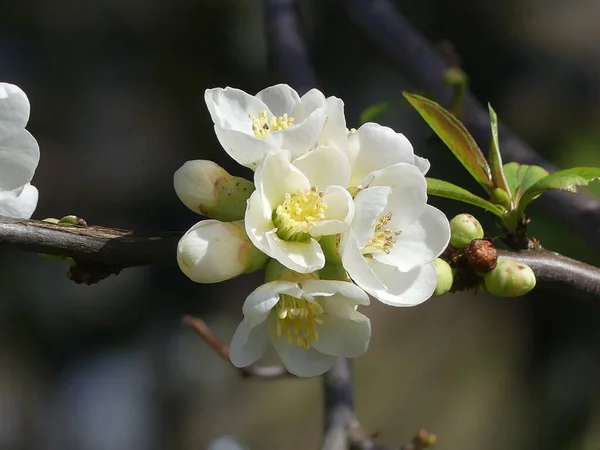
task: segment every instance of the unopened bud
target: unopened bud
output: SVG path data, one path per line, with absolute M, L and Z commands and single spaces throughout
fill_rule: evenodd
M 246 201 L 254 190 L 254 186 L 252 182 L 241 177 L 232 176 L 224 169 L 214 162 L 206 160 L 195 160 L 187 162 L 174 173 L 174 188 L 179 199 L 192 211 L 215 219 L 228 222 L 243 219 L 246 207 Z
M 182 272 L 192 280 L 199 283 L 215 283 L 235 277 L 241 274 L 253 272 L 264 266 L 268 258 L 254 246 L 246 234 L 243 221 L 227 222 L 220 222 L 216 220 L 205 220 L 198 223 L 185 233 L 178 243 L 177 252 L 177 261 Z
M 450 243 L 455 249 L 464 249 L 472 240 L 483 238 L 484 234 L 483 228 L 477 219 L 473 216 L 469 214 L 459 214 L 450 221 L 451 234 Z
M 536 284 L 536 278 L 534 273 L 528 265 L 508 258 L 499 258 L 495 269 L 485 275 L 484 279 L 486 290 L 491 294 L 502 297 L 516 297 L 524 295 L 533 289 Z
M 448 293 L 452 287 L 454 279 L 452 269 L 448 263 L 442 259 L 436 258 L 433 262 L 436 272 L 437 278 L 437 282 L 433 297 L 437 297 L 442 295 Z
M 484 239 L 477 239 L 472 241 L 466 248 L 464 252 L 467 263 L 478 273 L 487 273 L 496 267 L 498 257 L 496 249 L 491 241 Z

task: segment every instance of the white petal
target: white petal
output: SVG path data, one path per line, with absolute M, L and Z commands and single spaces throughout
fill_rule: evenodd
M 434 291 L 437 283 L 437 277 L 433 263 L 418 267 L 408 272 L 401 272 L 396 268 L 392 266 L 380 263 L 376 261 L 371 261 L 371 267 L 387 289 L 373 289 L 363 286 L 368 293 L 382 302 L 392 306 L 415 306 L 425 301 L 430 298 Z
M 270 246 L 266 239 L 265 234 L 275 228 L 271 218 L 271 212 L 267 205 L 265 205 L 260 192 L 257 189 L 248 199 L 244 222 L 247 235 L 255 246 L 264 253 L 269 254 L 270 250 Z
M 356 284 L 370 293 L 369 289 L 374 290 L 380 290 L 385 288 L 370 267 L 367 261 L 363 256 L 359 247 L 355 236 L 351 229 L 343 235 L 341 244 L 342 264 L 345 269 Z
M 324 145 L 331 145 L 336 147 L 347 153 L 348 149 L 348 134 L 346 126 L 346 121 L 344 113 L 344 104 L 341 99 L 332 96 L 327 98 L 327 118 L 322 132 L 319 138 L 319 144 Z
M 269 136 L 281 136 L 281 148 L 285 149 L 290 151 L 294 159 L 309 151 L 316 147 L 317 141 L 323 127 L 326 117 L 326 111 L 324 107 L 316 109 L 312 112 L 303 120 L 296 123 L 291 127 L 285 130 L 276 132 Z
M 0 216 L 15 218 L 29 219 L 33 213 L 37 205 L 39 195 L 37 188 L 27 183 L 24 187 L 14 191 L 6 192 L 0 191 Z
M 340 186 L 330 186 L 326 190 L 322 200 L 327 206 L 324 219 L 316 224 L 310 232 L 313 237 L 342 233 L 348 228 L 354 217 L 355 211 L 354 203 L 351 196 L 348 191 Z
M 446 248 L 449 242 L 450 236 L 450 229 L 448 220 L 444 213 L 430 205 L 426 205 L 424 212 L 417 220 L 402 230 L 402 234 L 396 238 L 396 242 L 389 254 L 382 253 L 374 255 L 375 259 L 381 262 L 394 265 L 401 271 L 405 272 L 422 265 L 431 262 L 441 254 Z
M 274 116 L 282 116 L 285 114 L 291 115 L 296 104 L 300 102 L 300 98 L 296 91 L 286 84 L 279 84 L 264 89 L 257 94 L 256 97 L 263 102 Z
M 293 194 L 298 190 L 303 191 L 309 190 L 311 186 L 306 176 L 300 170 L 290 163 L 290 153 L 287 151 L 277 151 L 266 156 L 260 167 L 256 170 L 254 178 L 256 189 L 263 196 L 263 200 L 272 210 L 284 202 L 286 193 Z
M 278 302 L 280 298 L 280 294 L 286 294 L 298 298 L 302 298 L 302 291 L 297 284 L 289 281 L 273 281 L 260 286 L 249 295 L 244 303 L 242 310 L 246 318 L 251 326 L 256 326 L 265 321 L 270 311 Z
M 338 185 L 347 188 L 350 178 L 350 163 L 344 152 L 335 147 L 319 146 L 314 150 L 306 153 L 293 161 L 293 165 L 300 169 L 304 175 L 308 178 L 310 185 L 322 189 L 332 185 Z
M 391 192 L 391 188 L 382 186 L 375 186 L 377 187 L 368 188 L 361 191 L 354 197 L 355 211 L 354 219 L 352 223 L 352 229 L 356 237 L 358 244 L 361 249 L 366 245 L 373 235 L 378 217 L 386 211 L 388 198 Z
M 279 147 L 276 142 L 272 143 L 271 140 L 265 140 L 258 138 L 253 135 L 240 131 L 223 128 L 216 124 L 214 128 L 217 137 L 221 145 L 231 158 L 240 164 L 254 170 L 263 159 L 266 154 L 277 151 Z
M 7 83 L 0 83 L 0 136 L 7 136 L 25 127 L 28 121 L 30 112 L 30 106 L 29 101 L 26 95 L 18 86 Z
M 220 88 L 208 89 L 205 92 L 205 101 L 214 124 L 221 128 L 242 131 L 248 134 L 253 134 L 251 121 L 249 117 L 250 114 L 258 115 L 259 111 L 270 110 L 264 103 L 254 96 L 248 94 L 241 90 L 228 87 L 224 89 Z
M 352 172 L 351 183 L 354 181 L 358 182 L 371 172 L 381 169 L 399 162 L 414 163 L 414 155 L 412 146 L 406 137 L 402 133 L 397 133 L 390 128 L 373 123 L 366 123 L 359 128 L 356 132 L 350 135 L 349 140 L 349 155 L 352 166 Z
M 0 135 L 0 190 L 7 191 L 11 191 L 17 189 L 31 181 L 36 168 L 38 164 L 40 155 L 38 143 L 29 132 L 24 129 L 13 129 L 11 134 L 7 135 Z
M 266 232 L 266 239 L 270 246 L 269 252 L 267 254 L 286 267 L 300 273 L 310 273 L 323 268 L 325 262 L 325 258 L 322 250 L 318 242 L 312 238 L 308 243 L 284 241 L 277 236 L 275 231 Z
M 427 184 L 425 178 L 417 167 L 406 163 L 399 163 L 375 172 L 366 177 L 364 181 L 369 180 L 369 186 L 388 186 L 392 188 L 391 193 L 387 198 L 387 203 L 386 212 L 392 212 L 392 220 L 386 225 L 391 229 L 401 229 L 416 220 L 422 213 L 427 202 Z
M 289 372 L 300 377 L 311 377 L 320 375 L 326 372 L 332 367 L 335 360 L 335 356 L 325 355 L 312 348 L 305 349 L 294 344 L 288 344 L 285 335 L 278 336 L 271 330 L 270 334 L 272 342 L 282 360 L 283 363 Z
M 423 174 L 424 175 L 426 175 L 429 170 L 431 165 L 428 159 L 415 155 L 414 156 L 414 165 L 416 165 Z
M 327 101 L 324 95 L 318 89 L 311 89 L 301 97 L 300 102 L 296 104 L 294 109 L 292 112 L 293 117 L 299 122 L 304 120 L 317 109 L 327 109 Z
M 229 350 L 229 356 L 233 365 L 237 367 L 245 367 L 253 363 L 265 354 L 269 341 L 267 324 L 251 327 L 247 321 L 243 320 L 236 330 L 232 339 Z
M 323 321 L 318 327 L 319 338 L 312 343 L 312 347 L 322 353 L 335 356 L 352 357 L 356 357 L 365 353 L 368 348 L 371 334 L 371 328 L 369 318 L 351 308 L 346 308 L 348 311 L 348 317 L 341 317 L 331 314 L 325 314 L 319 317 Z
M 348 307 L 353 307 L 359 305 L 369 305 L 369 297 L 364 291 L 357 286 L 349 282 L 333 280 L 308 280 L 301 283 L 301 288 L 305 295 L 316 297 L 329 297 L 327 301 L 331 300 L 332 305 L 338 304 Z

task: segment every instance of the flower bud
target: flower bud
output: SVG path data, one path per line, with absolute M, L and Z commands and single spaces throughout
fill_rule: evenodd
M 185 233 L 178 243 L 177 252 L 177 261 L 182 272 L 192 280 L 199 283 L 215 283 L 235 277 L 241 274 L 253 272 L 264 266 L 268 258 L 253 245 L 246 234 L 243 221 L 227 222 L 220 222 L 216 220 L 205 220 L 198 223 Z
M 486 273 L 492 270 L 496 267 L 498 256 L 497 251 L 492 242 L 486 239 L 475 239 L 465 248 L 464 252 L 465 258 L 469 266 L 473 268 L 478 273 Z
M 187 162 L 174 173 L 174 188 L 179 199 L 192 211 L 215 219 L 228 222 L 243 219 L 246 207 L 246 201 L 254 190 L 253 183 L 243 178 L 230 175 L 227 171 L 214 162 L 206 160 L 195 160 Z
M 499 258 L 495 269 L 485 275 L 484 279 L 486 290 L 493 295 L 504 297 L 515 297 L 524 295 L 534 288 L 536 284 L 536 278 L 534 273 L 528 265 L 508 258 Z
M 436 297 L 440 296 L 449 292 L 452 287 L 454 279 L 452 269 L 447 262 L 440 258 L 436 258 L 433 262 L 436 271 L 437 279 L 437 284 L 434 292 L 432 296 Z
M 476 218 L 469 214 L 459 214 L 450 221 L 451 234 L 450 243 L 455 249 L 464 249 L 472 240 L 483 238 L 484 234 L 483 228 Z

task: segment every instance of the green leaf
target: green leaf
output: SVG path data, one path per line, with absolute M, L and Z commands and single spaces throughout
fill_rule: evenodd
M 550 173 L 540 166 L 530 165 L 521 165 L 515 162 L 511 162 L 503 166 L 506 180 L 516 207 L 518 205 L 524 192 L 534 184 L 549 174 Z
M 491 179 L 490 168 L 483 154 L 472 137 L 461 122 L 453 115 L 435 102 L 426 98 L 413 94 L 403 92 L 404 96 L 445 144 L 479 184 L 490 194 L 494 188 Z
M 456 200 L 479 207 L 491 212 L 499 217 L 504 217 L 505 210 L 501 207 L 490 202 L 460 187 L 448 182 L 442 180 L 430 178 L 426 178 L 428 187 L 428 194 L 437 196 Z
M 506 179 L 503 169 L 498 137 L 498 127 L 497 116 L 491 105 L 488 105 L 490 118 L 492 140 L 488 157 L 491 173 L 492 181 L 495 188 L 500 189 L 511 195 L 511 191 Z
M 522 214 L 527 205 L 545 191 L 553 189 L 558 189 L 570 192 L 576 192 L 578 186 L 587 186 L 592 181 L 600 179 L 600 168 L 588 167 L 578 167 L 555 172 L 544 177 L 526 189 L 525 189 L 521 200 L 519 204 L 519 212 Z
M 389 101 L 373 105 L 365 109 L 361 114 L 359 120 L 361 124 L 374 121 L 382 115 L 391 109 L 397 103 L 393 101 Z

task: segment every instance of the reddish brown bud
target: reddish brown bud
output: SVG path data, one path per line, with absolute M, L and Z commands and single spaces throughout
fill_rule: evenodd
M 465 248 L 465 257 L 468 264 L 478 273 L 486 273 L 494 269 L 496 266 L 498 256 L 495 248 L 492 242 L 486 239 L 475 239 Z

